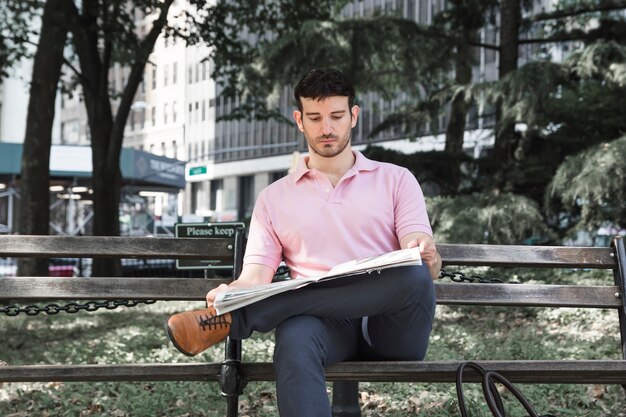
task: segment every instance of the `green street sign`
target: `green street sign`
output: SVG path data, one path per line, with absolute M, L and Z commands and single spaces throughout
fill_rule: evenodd
M 236 230 L 245 228 L 244 222 L 224 222 L 222 223 L 180 223 L 175 225 L 175 233 L 176 237 L 187 238 L 232 238 L 234 242 Z M 208 260 L 186 259 L 176 260 L 176 269 L 229 269 L 233 268 L 233 264 L 222 260 Z
M 207 166 L 197 166 L 189 168 L 188 174 L 189 176 L 202 175 L 207 173 Z

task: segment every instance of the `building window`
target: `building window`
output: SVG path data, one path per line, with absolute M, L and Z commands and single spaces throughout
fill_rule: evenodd
M 177 106 L 178 108 L 178 104 L 175 100 L 172 105 L 172 122 L 175 123 L 176 123 L 177 119 L 177 115 L 178 111 Z
M 157 107 L 153 106 L 151 108 L 151 114 L 152 126 L 154 127 L 156 124 L 156 108 Z
M 174 62 L 176 63 L 173 63 L 172 74 L 172 82 L 174 85 L 177 84 L 177 77 L 178 67 L 178 63 Z
M 202 64 L 202 79 L 204 82 L 207 78 L 207 63 L 205 60 Z
M 194 66 L 190 65 L 188 67 L 188 84 L 191 84 L 193 80 L 193 67 Z
M 215 179 L 210 181 L 210 195 L 209 210 L 215 211 L 222 208 L 217 205 L 219 199 L 220 199 L 223 188 L 223 179 Z
M 196 73 L 195 82 L 199 82 L 200 80 L 200 65 L 198 62 L 196 65 Z
M 152 88 L 153 90 L 156 89 L 157 85 L 157 71 L 156 66 L 152 66 Z
M 239 185 L 238 189 L 239 193 L 238 206 L 238 217 L 241 221 L 251 216 L 254 202 L 254 176 L 249 175 L 239 177 Z
M 205 121 L 206 119 L 206 102 L 204 99 L 202 102 L 202 118 L 201 116 L 202 121 Z
M 164 68 L 163 74 L 164 78 L 163 81 L 163 85 L 164 87 L 168 85 L 168 81 L 169 65 L 165 65 Z
M 164 124 L 167 124 L 168 122 L 168 105 L 166 102 L 163 107 L 163 118 Z

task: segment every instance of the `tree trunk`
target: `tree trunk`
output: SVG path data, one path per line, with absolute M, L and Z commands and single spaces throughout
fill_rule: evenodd
M 44 9 L 39 44 L 34 58 L 27 117 L 26 128 L 21 165 L 21 197 L 19 215 L 19 233 L 24 234 L 45 235 L 49 233 L 49 162 L 52 137 L 52 128 L 55 111 L 55 100 L 63 62 L 63 54 L 67 31 L 65 23 L 65 13 L 62 4 L 64 0 L 47 0 Z M 18 276 L 48 276 L 48 259 L 21 259 L 18 263 Z
M 516 70 L 518 66 L 519 32 L 521 13 L 520 0 L 502 0 L 500 17 L 501 21 L 499 56 L 499 69 L 498 74 L 500 80 L 508 74 Z M 494 160 L 497 165 L 495 172 L 496 183 L 498 188 L 507 191 L 511 188 L 510 180 L 508 175 L 512 168 L 513 158 L 513 151 L 515 147 L 516 136 L 513 122 L 503 120 L 504 103 L 498 102 L 496 112 L 496 123 L 497 127 L 494 148 Z
M 463 151 L 464 136 L 466 125 L 466 119 L 470 104 L 466 100 L 464 91 L 457 91 L 454 95 L 451 102 L 449 119 L 446 130 L 445 148 L 444 151 L 450 159 L 451 178 L 450 179 L 449 190 L 446 194 L 453 194 L 457 191 L 460 184 L 461 170 L 461 158 Z M 455 84 L 459 87 L 465 87 L 469 86 L 472 80 L 472 49 L 469 43 L 475 35 L 475 31 L 470 34 L 464 35 L 464 38 L 458 42 L 456 49 L 455 64 Z
M 118 236 L 120 227 L 119 220 L 119 212 L 120 194 L 122 179 L 119 164 L 119 155 L 121 149 L 112 155 L 106 149 L 112 129 L 112 119 L 109 123 L 100 123 L 102 131 L 96 136 L 92 136 L 92 155 L 93 173 L 92 177 L 94 205 L 93 232 L 95 236 Z M 92 270 L 94 276 L 121 276 L 121 262 L 117 259 L 94 259 Z
M 119 207 L 122 178 L 119 163 L 124 134 L 124 129 L 136 91 L 141 81 L 146 64 L 159 35 L 167 23 L 167 17 L 169 9 L 174 0 L 165 0 L 159 3 L 160 14 L 134 54 L 134 59 L 130 64 L 130 74 L 117 107 L 117 113 L 113 116 L 108 81 L 108 72 L 113 64 L 113 49 L 114 38 L 105 34 L 104 38 L 98 24 L 100 18 L 101 8 L 94 0 L 84 0 L 81 13 L 74 7 L 72 23 L 73 38 L 82 71 L 81 84 L 84 94 L 91 136 L 93 171 L 92 175 L 94 207 L 93 230 L 95 236 L 119 236 Z M 92 273 L 96 276 L 121 276 L 121 266 L 118 259 L 94 259 Z

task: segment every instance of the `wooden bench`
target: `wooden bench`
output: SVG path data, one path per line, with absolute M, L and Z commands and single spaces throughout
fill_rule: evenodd
M 438 244 L 445 266 L 479 266 L 611 269 L 615 284 L 603 286 L 583 285 L 436 283 L 437 303 L 444 305 L 571 307 L 616 309 L 618 313 L 622 360 L 533 360 L 477 361 L 486 369 L 499 372 L 514 383 L 626 384 L 626 305 L 625 300 L 626 253 L 622 237 L 615 237 L 610 248 Z M 8 366 L 0 366 L 0 382 L 75 381 L 143 381 L 188 380 L 218 382 L 227 401 L 225 415 L 236 416 L 238 397 L 248 381 L 270 381 L 275 379 L 271 363 L 241 363 L 241 343 L 226 340 L 226 359 L 221 363 L 169 363 L 110 365 L 106 364 L 78 365 L 71 364 Z M 98 237 L 0 236 L 0 257 L 84 257 L 218 259 L 233 263 L 233 277 L 240 273 L 245 240 L 242 229 L 232 238 L 134 238 Z M 14 277 L 0 279 L 0 300 L 104 300 L 130 299 L 137 300 L 203 300 L 207 291 L 231 278 L 207 278 Z M 458 361 L 426 361 L 422 362 L 347 362 L 334 365 L 327 370 L 327 380 L 335 382 L 335 398 L 333 402 L 337 416 L 359 415 L 355 381 L 454 382 Z M 466 381 L 477 381 L 477 374 L 468 371 Z

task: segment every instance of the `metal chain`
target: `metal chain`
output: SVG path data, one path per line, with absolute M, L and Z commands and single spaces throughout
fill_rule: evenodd
M 55 304 L 49 304 L 45 306 L 31 305 L 22 307 L 14 304 L 6 306 L 0 307 L 0 314 L 4 314 L 8 316 L 13 317 L 23 313 L 29 316 L 35 316 L 41 313 L 45 313 L 48 315 L 55 315 L 60 312 L 64 312 L 72 314 L 82 311 L 93 312 L 103 308 L 108 310 L 112 310 L 122 306 L 125 307 L 134 307 L 141 304 L 154 304 L 158 300 L 109 300 L 105 301 L 88 301 L 84 303 L 72 302 L 62 306 Z
M 489 278 L 485 278 L 479 275 L 475 274 L 467 275 L 462 272 L 448 272 L 442 269 L 441 268 L 439 279 L 449 278 L 452 282 L 460 283 L 467 282 L 472 283 L 476 282 L 481 283 L 489 283 L 493 284 L 498 283 L 505 283 L 502 279 L 495 277 Z M 512 283 L 519 283 L 517 282 L 509 282 Z
M 84 303 L 72 302 L 62 306 L 53 303 L 43 306 L 34 305 L 20 306 L 14 304 L 6 306 L 0 307 L 0 313 L 13 317 L 23 313 L 29 316 L 35 316 L 41 313 L 49 315 L 55 315 L 61 312 L 73 314 L 77 313 L 81 311 L 93 312 L 103 308 L 111 310 L 121 307 L 134 307 L 141 304 L 147 305 L 156 303 L 158 300 L 108 300 L 106 301 L 88 301 Z M 440 279 L 449 278 L 451 281 L 459 283 L 467 282 L 490 283 L 503 283 L 504 281 L 498 278 L 485 278 L 476 274 L 467 275 L 462 272 L 448 272 L 442 269 L 439 277 Z M 275 275 L 279 276 L 288 274 L 288 269 L 282 269 Z M 286 278 L 281 277 L 283 281 Z

